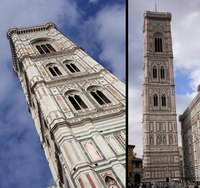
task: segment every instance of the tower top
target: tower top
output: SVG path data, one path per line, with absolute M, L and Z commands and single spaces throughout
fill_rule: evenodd
M 55 28 L 57 29 L 56 25 L 52 22 L 48 22 L 48 23 L 41 25 L 34 26 L 23 28 L 12 28 L 8 30 L 7 35 L 7 37 L 9 40 L 14 33 L 21 34 L 33 32 L 44 30 L 47 30 L 51 28 Z
M 157 9 L 156 12 L 149 11 L 145 11 L 144 15 L 144 19 L 160 19 L 158 20 L 162 19 L 165 19 L 171 21 L 171 17 L 172 17 L 170 12 L 157 12 Z

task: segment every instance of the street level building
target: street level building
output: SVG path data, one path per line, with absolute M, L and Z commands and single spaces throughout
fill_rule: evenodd
M 128 181 L 129 185 L 133 185 L 134 184 L 133 171 L 133 161 L 135 157 L 134 153 L 133 149 L 134 151 L 135 145 L 128 145 L 128 175 L 127 173 L 128 177 Z
M 137 158 L 136 153 L 134 153 L 134 151 L 135 145 L 128 145 L 128 182 L 129 187 L 138 187 L 140 184 L 142 180 L 143 174 L 142 164 L 142 160 L 141 158 Z
M 191 181 L 200 181 L 200 86 L 198 86 L 198 92 L 197 94 L 190 104 L 186 109 L 183 114 L 179 116 L 179 120 L 181 123 L 181 132 L 183 149 L 184 169 L 184 171 L 185 179 Z
M 144 23 L 143 27 L 144 39 L 144 70 L 143 93 L 142 92 L 143 100 L 143 167 L 144 169 L 143 182 L 169 182 L 174 179 L 180 179 L 180 166 L 177 133 L 177 128 L 175 94 L 173 59 L 172 42 L 170 21 L 171 23 L 171 13 L 167 12 L 154 12 L 146 11 L 144 14 Z
M 179 149 L 179 153 L 180 167 L 180 176 L 181 182 L 185 182 L 185 178 L 184 167 L 183 152 L 183 148 L 179 146 L 178 149 Z
M 14 28 L 9 30 L 7 34 L 10 44 L 13 60 L 13 69 L 20 81 L 27 103 L 30 112 L 34 121 L 37 132 L 55 182 L 55 188 L 95 188 L 106 187 L 125 188 L 125 85 L 112 74 L 98 63 L 79 47 L 61 34 L 53 23 L 47 23 L 47 24 L 24 28 Z

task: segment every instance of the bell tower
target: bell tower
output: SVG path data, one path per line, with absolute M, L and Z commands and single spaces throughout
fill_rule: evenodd
M 171 14 L 167 12 L 150 12 L 148 11 L 144 13 L 144 23 L 143 27 L 144 39 L 144 70 L 143 93 L 143 153 L 144 181 L 148 182 L 157 181 L 170 181 L 170 179 L 179 178 L 180 174 L 178 145 L 177 132 L 176 107 L 175 100 L 175 92 L 174 79 L 173 60 L 172 43 L 170 21 L 171 23 Z
M 19 29 L 17 28 L 10 29 L 7 34 L 10 43 L 13 60 L 13 69 L 20 81 L 27 103 L 30 112 L 34 121 L 37 132 L 55 182 L 56 188 L 89 188 L 110 187 L 125 188 L 125 85 L 112 74 L 93 59 L 89 55 L 60 33 L 54 23 L 47 23 L 47 24 Z

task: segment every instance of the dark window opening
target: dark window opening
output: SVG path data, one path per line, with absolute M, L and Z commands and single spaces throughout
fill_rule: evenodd
M 37 45 L 36 47 L 40 54 L 44 54 L 45 53 L 40 46 Z
M 162 45 L 162 38 L 155 38 L 155 52 L 163 52 Z
M 47 44 L 46 43 L 47 48 L 52 52 L 56 52 L 56 50 L 51 46 L 53 45 Z
M 66 64 L 66 66 L 69 70 L 70 72 L 74 73 L 76 71 L 68 64 Z
M 76 65 L 72 63 L 68 64 L 66 64 L 66 66 L 71 73 L 77 72 L 81 72 L 80 71 Z
M 58 68 L 58 67 L 55 66 L 53 67 L 55 71 L 57 74 L 58 75 L 62 75 L 62 74 Z
M 158 105 L 158 96 L 156 95 L 154 95 L 153 99 L 153 103 L 156 108 Z
M 70 101 L 76 110 L 81 110 L 81 109 L 77 102 L 74 98 L 75 97 L 70 96 L 68 97 Z
M 162 95 L 161 102 L 162 100 L 162 106 L 165 107 L 166 107 L 166 99 L 165 95 Z
M 50 50 L 45 46 L 47 45 L 42 44 L 41 47 L 45 52 L 46 53 L 50 53 Z
M 96 92 L 101 98 L 101 100 L 102 98 L 104 102 L 108 104 L 108 103 L 112 103 L 111 102 L 101 91 L 97 90 Z
M 153 67 L 153 79 L 157 79 L 157 68 L 155 67 Z
M 79 104 L 83 109 L 86 109 L 88 107 L 86 105 L 80 97 L 81 96 L 75 95 L 75 98 Z
M 55 76 L 57 75 L 55 71 L 54 72 L 53 68 L 50 67 L 48 68 L 52 75 Z
M 100 105 L 101 105 L 105 104 L 103 100 L 96 94 L 97 93 L 92 91 L 91 94 Z
M 68 96 L 69 99 L 71 103 L 77 111 L 78 110 L 79 110 L 88 108 L 81 98 L 79 97 L 81 96 L 75 95 L 73 96 Z
M 71 63 L 70 65 L 71 65 L 73 69 L 77 72 L 81 72 L 80 71 L 75 64 Z
M 43 44 L 39 45 L 36 45 L 36 47 L 40 54 L 44 54 L 53 52 L 57 51 L 51 46 L 53 45 L 47 44 Z
M 52 75 L 55 76 L 62 75 L 62 74 L 58 68 L 59 67 L 54 66 L 52 67 L 50 67 L 48 68 Z
M 161 79 L 165 79 L 165 71 L 164 67 L 161 67 L 160 71 Z

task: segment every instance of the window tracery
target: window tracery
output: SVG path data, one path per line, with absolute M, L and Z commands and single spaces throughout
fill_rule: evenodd
M 49 66 L 48 68 L 49 72 L 53 75 L 51 76 L 57 76 L 62 75 L 61 71 L 59 69 L 56 65 L 51 65 L 53 66 Z
M 110 104 L 111 102 L 111 101 L 104 93 L 102 88 L 98 86 L 90 86 L 88 89 L 93 98 L 97 101 L 99 105 L 101 105 Z
M 47 43 L 42 43 L 44 44 L 39 44 L 35 45 L 36 49 L 38 50 L 40 54 L 45 54 L 49 53 L 56 52 L 56 51 L 51 44 Z
M 73 90 L 65 94 L 68 99 L 72 105 L 75 109 L 76 110 L 83 110 L 88 108 L 88 107 L 84 101 L 83 100 L 81 96 L 79 91 Z

